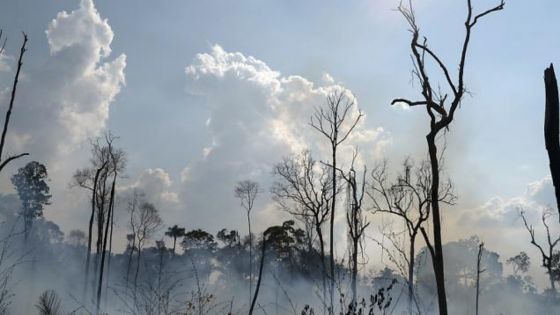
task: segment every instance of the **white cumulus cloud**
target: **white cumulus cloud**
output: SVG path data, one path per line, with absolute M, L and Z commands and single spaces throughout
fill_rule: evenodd
M 270 183 L 272 166 L 285 156 L 308 149 L 319 159 L 328 160 L 328 145 L 319 133 L 309 126 L 309 120 L 315 108 L 324 105 L 328 94 L 335 90 L 344 91 L 350 98 L 354 98 L 351 91 L 340 85 L 328 74 L 321 86 L 301 76 L 284 75 L 268 66 L 265 62 L 238 52 L 228 52 L 218 45 L 214 45 L 209 53 L 198 54 L 186 70 L 188 93 L 202 97 L 210 114 L 206 125 L 211 139 L 200 155 L 200 159 L 189 164 L 182 173 L 183 187 L 181 197 L 190 213 L 196 213 L 197 220 L 204 226 L 209 226 L 215 216 L 233 224 L 242 222 L 241 213 L 233 196 L 235 181 L 249 178 L 258 181 L 263 188 L 260 207 L 269 210 L 267 192 Z M 382 128 L 367 128 L 365 116 L 346 144 L 340 148 L 341 161 L 350 156 L 354 146 L 359 146 L 361 153 L 369 159 L 380 152 L 390 139 Z M 265 217 L 264 210 L 261 215 L 256 214 L 256 220 L 265 224 L 276 223 Z M 354 119 L 358 114 L 357 100 L 348 115 Z

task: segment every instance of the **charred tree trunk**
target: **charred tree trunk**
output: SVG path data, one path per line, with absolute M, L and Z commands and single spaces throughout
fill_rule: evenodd
M 263 233 L 263 238 L 261 254 L 261 259 L 259 269 L 259 277 L 256 286 L 255 291 L 250 308 L 249 313 L 247 314 L 252 315 L 255 307 L 259 292 L 262 280 L 265 259 L 266 245 L 266 233 L 267 232 Z
M 439 202 L 439 188 L 440 182 L 439 175 L 439 164 L 436 141 L 436 137 L 437 131 L 432 131 L 427 136 L 428 147 L 432 178 L 430 196 L 431 196 L 431 200 L 433 231 L 433 248 L 432 261 L 436 282 L 438 297 L 438 302 L 440 315 L 447 315 L 447 303 L 445 286 L 444 265 L 444 261 L 442 245 L 441 228 L 441 220 Z
M 408 274 L 408 284 L 409 306 L 409 311 L 411 315 L 412 313 L 413 305 L 415 300 L 414 285 L 414 279 L 415 257 L 415 242 L 417 234 L 417 230 L 415 230 L 410 238 L 409 251 Z
M 545 88 L 546 97 L 545 108 L 544 133 L 546 150 L 548 151 L 549 162 L 551 175 L 554 187 L 557 204 L 557 209 L 560 214 L 560 155 L 559 104 L 559 100 L 557 82 L 554 70 L 552 63 L 544 72 Z
M 114 199 L 115 192 L 116 174 L 115 175 L 112 184 L 110 195 L 110 202 L 107 211 L 109 212 L 107 213 L 106 226 L 104 232 L 102 249 L 101 256 L 101 260 L 99 270 L 99 275 L 97 291 L 96 308 L 99 314 L 100 306 L 101 296 L 103 284 L 103 280 L 105 261 L 107 250 L 108 236 L 110 228 L 110 218 L 112 214 Z
M 330 237 L 329 241 L 330 263 L 330 275 L 329 273 L 330 280 L 329 284 L 330 306 L 329 314 L 334 314 L 334 292 L 335 270 L 334 245 L 334 226 L 336 205 L 337 185 L 337 159 L 336 161 L 337 153 L 337 149 L 336 142 L 332 142 L 335 143 L 332 147 L 332 186 L 332 201 L 330 221 Z
M 321 275 L 322 281 L 322 294 L 323 302 L 322 300 L 323 308 L 324 313 L 326 309 L 327 297 L 327 271 L 325 249 L 324 239 L 322 230 L 320 224 L 316 222 L 315 226 L 319 242 L 320 250 Z
M 249 293 L 250 293 L 249 297 L 251 300 L 252 294 L 253 268 L 252 263 L 253 263 L 252 242 L 252 232 L 251 228 L 250 211 L 247 211 L 248 230 L 249 234 Z
M 92 240 L 93 226 L 96 206 L 97 194 L 96 195 L 97 189 L 97 185 L 99 178 L 100 172 L 105 167 L 105 163 L 101 168 L 97 169 L 94 179 L 92 192 L 91 207 L 91 214 L 89 222 L 88 233 L 88 243 L 86 261 L 86 267 L 84 287 L 84 296 L 87 290 L 87 285 L 89 281 L 90 264 L 91 254 Z
M 358 251 L 359 241 L 358 239 L 354 239 L 353 241 L 352 239 L 353 244 L 352 253 L 352 276 L 351 274 L 352 303 L 353 309 L 357 309 L 356 308 L 358 302 L 357 297 L 357 285 L 358 263 Z
M 479 305 L 480 285 L 480 276 L 484 271 L 481 266 L 482 256 L 484 248 L 484 243 L 480 243 L 477 258 L 477 265 L 476 286 L 476 315 L 479 315 Z

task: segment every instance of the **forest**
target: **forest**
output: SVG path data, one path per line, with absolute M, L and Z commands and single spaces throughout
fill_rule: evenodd
M 496 80 L 493 86 L 470 85 L 471 72 L 481 71 L 469 56 L 485 46 L 476 38 L 498 23 L 507 10 L 505 1 L 461 0 L 461 14 L 452 22 L 462 31 L 444 41 L 450 50 L 441 55 L 423 24 L 438 24 L 435 20 L 422 19 L 415 0 L 396 2 L 391 13 L 399 17 L 398 31 L 406 35 L 406 40 L 395 44 L 406 50 L 410 81 L 399 82 L 391 99 L 381 106 L 419 115 L 422 127 L 406 137 L 420 146 L 389 154 L 378 148 L 391 145 L 386 130 L 369 128 L 370 109 L 346 86 L 325 73 L 323 87 L 299 76 L 284 76 L 256 58 L 226 51 L 216 43 L 208 54 L 197 54 L 185 71 L 189 97 L 204 98 L 211 114 L 192 129 L 205 127 L 215 133 L 198 163 L 190 164 L 180 174 L 182 183 L 191 183 L 188 193 L 173 188 L 171 177 L 161 168 L 148 168 L 135 180 L 139 162 L 157 156 L 178 160 L 178 156 L 161 152 L 128 150 L 130 141 L 142 144 L 141 129 L 158 134 L 149 117 L 138 115 L 130 126 L 132 138 L 107 125 L 110 104 L 125 86 L 124 71 L 128 61 L 124 54 L 108 62 L 114 33 L 92 0 L 79 0 L 79 6 L 50 18 L 45 43 L 33 46 L 36 39 L 24 32 L 13 38 L 0 29 L 0 99 L 4 116 L 0 145 L 0 314 L 66 315 L 71 314 L 195 315 L 210 314 L 342 315 L 375 314 L 560 314 L 560 127 L 560 104 L 554 67 L 547 58 L 537 61 L 544 66 L 530 79 L 542 97 L 531 109 L 545 118 L 533 123 L 538 126 L 540 151 L 545 158 L 546 180 L 528 185 L 526 199 L 490 200 L 477 213 L 502 206 L 501 210 L 476 221 L 456 210 L 466 198 L 454 170 L 458 154 L 447 151 L 463 145 L 452 133 L 466 121 L 459 119 L 466 108 L 477 102 L 479 90 L 494 90 L 505 84 Z M 27 61 L 41 45 L 49 45 L 50 58 L 43 71 L 27 70 Z M 158 139 L 186 146 L 196 142 L 197 134 Z M 465 167 L 481 191 L 492 189 L 479 174 Z M 499 224 L 515 225 L 520 233 L 501 233 Z M 500 238 L 516 245 L 511 250 L 496 245 Z M 507 52 L 489 50 L 482 53 L 498 58 Z M 238 105 L 247 99 L 255 102 L 255 109 Z M 493 232 L 479 235 L 475 223 Z M 80 150 L 79 159 L 62 153 Z M 46 80 L 45 86 L 34 83 L 34 76 Z M 458 225 L 469 232 L 453 234 Z M 507 217 L 506 223 L 498 223 L 498 216 Z M 239 96 L 246 88 L 249 98 Z M 488 128 L 503 128 L 498 122 Z M 61 158 L 53 160 L 45 152 Z M 216 83 L 217 91 L 207 87 Z

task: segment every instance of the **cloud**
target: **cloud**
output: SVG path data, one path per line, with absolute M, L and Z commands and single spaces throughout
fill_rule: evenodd
M 31 160 L 40 161 L 48 167 L 53 201 L 45 212 L 47 218 L 56 222 L 66 229 L 86 226 L 88 209 L 85 193 L 76 188 L 71 190 L 67 186 L 75 169 L 87 163 L 86 159 L 88 139 L 99 135 L 104 129 L 108 120 L 110 107 L 125 83 L 126 54 L 111 57 L 111 46 L 114 34 L 107 20 L 102 19 L 92 0 L 81 0 L 78 7 L 71 11 L 61 11 L 46 25 L 45 35 L 49 46 L 49 51 L 40 51 L 34 43 L 36 37 L 30 36 L 28 50 L 24 56 L 24 62 L 7 139 L 6 153 L 29 152 L 31 157 L 13 162 L 11 170 L 5 170 L 6 174 L 10 174 L 18 167 Z M 16 56 L 0 57 L 0 64 L 6 62 L 13 68 L 3 76 L 8 78 L 6 82 L 2 81 L 3 89 L 0 95 L 0 103 L 7 104 Z M 8 176 L 3 176 L 2 185 L 5 190 L 11 189 Z
M 509 198 L 504 198 L 497 196 L 493 197 L 485 203 L 474 209 L 465 210 L 459 217 L 459 221 L 467 224 L 477 226 L 481 228 L 493 228 L 491 227 L 510 228 L 513 226 L 516 228 L 523 228 L 519 216 L 520 211 L 525 211 L 529 221 L 536 222 L 540 220 L 540 216 L 543 209 L 550 207 L 555 208 L 556 200 L 555 202 L 554 188 L 551 178 L 548 176 L 543 179 L 528 183 L 523 194 Z
M 110 56 L 111 50 L 110 46 L 114 35 L 107 21 L 102 19 L 91 0 L 81 0 L 78 8 L 70 12 L 62 11 L 49 23 L 46 33 L 50 51 L 43 66 L 31 69 L 24 68 L 14 113 L 13 127 L 10 131 L 11 147 L 14 151 L 30 151 L 35 158 L 39 158 L 46 162 L 53 162 L 70 153 L 88 138 L 95 136 L 104 128 L 109 116 L 109 108 L 115 97 L 120 91 L 125 82 L 126 55 L 122 54 L 112 60 L 105 60 Z M 31 50 L 26 54 L 38 53 Z
M 187 92 L 203 99 L 209 111 L 207 127 L 211 140 L 203 150 L 200 159 L 189 164 L 182 173 L 183 188 L 180 197 L 185 202 L 190 215 L 196 213 L 197 222 L 204 226 L 211 226 L 213 218 L 218 217 L 223 221 L 238 225 L 242 223 L 242 213 L 233 197 L 233 189 L 236 181 L 248 178 L 258 181 L 265 190 L 260 199 L 260 209 L 270 209 L 266 195 L 270 182 L 272 166 L 285 156 L 308 149 L 319 159 L 328 160 L 328 145 L 319 133 L 309 126 L 309 120 L 315 108 L 324 104 L 329 93 L 335 90 L 344 91 L 350 98 L 354 97 L 351 91 L 336 83 L 330 75 L 324 75 L 323 85 L 318 85 L 300 76 L 286 76 L 268 66 L 265 62 L 244 54 L 228 52 L 216 44 L 209 53 L 198 54 L 186 69 L 187 83 Z M 382 128 L 368 128 L 365 117 L 358 125 L 346 144 L 340 148 L 342 162 L 348 160 L 355 146 L 359 146 L 364 157 L 370 159 L 380 154 L 391 138 Z M 263 210 L 262 215 L 256 214 L 256 220 L 264 224 L 276 223 L 264 218 L 264 213 L 270 213 Z M 354 118 L 358 115 L 357 100 L 348 115 Z
M 124 191 L 131 191 L 134 189 L 144 192 L 147 200 L 155 204 L 161 208 L 169 208 L 169 206 L 175 206 L 178 202 L 178 194 L 173 191 L 173 183 L 169 174 L 160 168 L 144 170 L 132 184 L 126 187 L 120 188 Z

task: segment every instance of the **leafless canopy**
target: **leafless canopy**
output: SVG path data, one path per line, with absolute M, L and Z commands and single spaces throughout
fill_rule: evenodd
M 285 210 L 289 213 L 297 217 L 314 218 L 315 224 L 321 226 L 329 216 L 329 206 L 333 196 L 331 188 L 332 184 L 331 178 L 331 174 L 328 167 L 319 163 L 313 159 L 307 150 L 298 156 L 285 158 L 278 164 L 274 168 L 273 173 L 281 179 L 275 182 L 272 188 L 273 199 Z
M 544 245 L 537 241 L 534 227 L 528 223 L 524 210 L 520 212 L 520 216 L 522 219 L 525 227 L 529 234 L 531 240 L 531 244 L 539 250 L 542 258 L 542 265 L 547 271 L 549 278 L 551 289 L 554 294 L 556 294 L 556 290 L 554 274 L 553 270 L 554 266 L 553 261 L 553 256 L 557 251 L 556 247 L 560 241 L 560 235 L 556 237 L 553 237 L 547 220 L 554 215 L 552 209 L 548 208 L 543 210 L 541 217 L 541 221 L 545 231 L 546 244 Z
M 505 3 L 503 0 L 497 6 L 475 15 L 472 5 L 471 0 L 467 0 L 467 17 L 465 23 L 465 34 L 462 43 L 460 56 L 459 60 L 457 77 L 454 79 L 448 67 L 440 56 L 432 49 L 428 47 L 427 38 L 420 35 L 420 31 L 412 5 L 410 0 L 408 5 L 400 4 L 398 10 L 403 16 L 409 25 L 412 36 L 411 46 L 413 66 L 413 74 L 421 85 L 423 100 L 411 100 L 403 98 L 393 99 L 392 104 L 400 103 L 404 103 L 410 106 L 425 106 L 431 121 L 432 130 L 440 130 L 446 127 L 452 122 L 455 113 L 461 102 L 466 91 L 464 79 L 464 72 L 467 54 L 471 38 L 471 34 L 480 19 L 494 12 L 503 10 Z M 445 79 L 448 92 L 442 92 L 441 88 L 436 89 L 430 79 L 427 63 L 429 59 L 433 63 L 439 68 Z M 446 104 L 449 98 L 449 105 Z
M 260 190 L 258 183 L 250 180 L 245 180 L 238 182 L 235 188 L 234 193 L 236 198 L 240 199 L 242 206 L 249 212 L 251 211 L 254 205 L 254 202 Z
M 388 170 L 388 162 L 385 160 L 375 166 L 371 173 L 370 186 L 368 192 L 372 205 L 372 211 L 375 213 L 385 213 L 395 215 L 403 219 L 409 236 L 415 235 L 420 231 L 424 237 L 429 249 L 431 250 L 431 242 L 424 225 L 430 216 L 431 194 L 431 188 L 432 182 L 431 178 L 430 165 L 428 161 L 422 161 L 417 167 L 409 158 L 403 162 L 401 170 L 394 179 L 391 179 Z M 448 205 L 454 205 L 457 198 L 454 192 L 454 188 L 450 178 L 440 184 L 438 201 Z
M 326 105 L 325 107 L 317 107 L 313 115 L 310 120 L 310 126 L 330 140 L 332 146 L 337 146 L 344 142 L 349 136 L 363 116 L 363 114 L 359 109 L 357 117 L 350 117 L 353 108 L 355 104 L 354 99 L 349 97 L 344 91 L 335 91 L 328 95 Z M 352 121 L 348 121 L 348 119 L 352 119 Z M 344 125 L 348 122 L 348 126 Z

